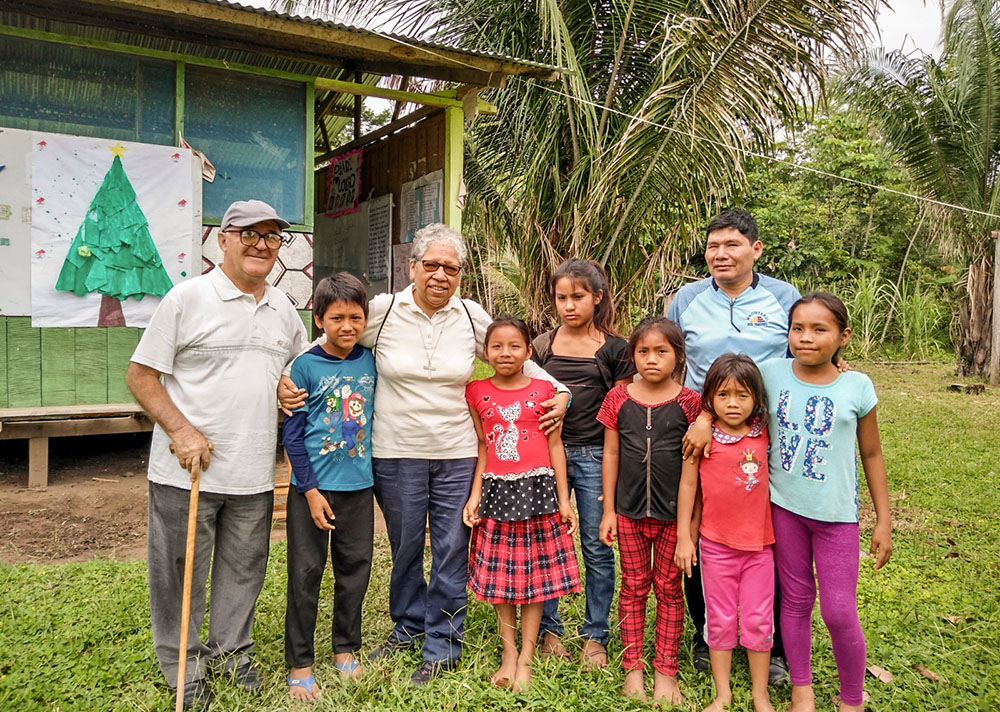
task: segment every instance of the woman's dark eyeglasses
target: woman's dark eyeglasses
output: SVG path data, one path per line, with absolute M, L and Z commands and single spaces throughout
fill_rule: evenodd
M 459 266 L 426 260 L 419 260 L 425 272 L 433 273 L 442 268 L 447 276 L 455 276 L 459 274 L 462 268 Z
M 254 247 L 258 245 L 260 240 L 263 239 L 267 248 L 272 249 L 276 249 L 285 243 L 286 239 L 284 235 L 280 233 L 274 233 L 262 234 L 250 229 L 244 229 L 242 230 L 223 230 L 223 232 L 236 233 L 240 234 L 240 240 L 243 245 Z

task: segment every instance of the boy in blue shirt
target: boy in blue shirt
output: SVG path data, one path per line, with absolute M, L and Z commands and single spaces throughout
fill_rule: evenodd
M 326 333 L 326 342 L 300 355 L 292 364 L 291 379 L 309 392 L 308 401 L 285 422 L 283 440 L 292 468 L 292 483 L 287 500 L 288 580 L 285 634 L 286 660 L 291 669 L 288 678 L 290 698 L 311 701 L 320 693 L 313 674 L 315 627 L 321 581 L 329 548 L 334 576 L 333 647 L 335 667 L 344 678 L 358 678 L 362 671 L 354 653 L 361 647 L 361 609 L 370 578 L 373 541 L 373 478 L 371 448 L 371 425 L 376 377 L 375 361 L 372 352 L 356 343 L 367 323 L 368 299 L 364 285 L 355 277 L 342 271 L 318 283 L 313 299 L 314 322 Z

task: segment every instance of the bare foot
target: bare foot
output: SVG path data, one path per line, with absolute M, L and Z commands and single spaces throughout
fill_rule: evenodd
M 864 702 L 868 701 L 868 697 L 867 693 L 864 693 L 863 702 L 861 705 L 848 705 L 840 701 L 839 704 L 839 712 L 864 712 Z
M 509 688 L 516 677 L 518 662 L 518 654 L 516 649 L 505 650 L 502 652 L 502 659 L 500 668 L 491 676 L 490 681 L 496 687 L 505 688 Z
M 754 712 L 776 712 L 769 698 L 766 694 L 762 698 L 753 697 Z
M 567 661 L 571 659 L 571 655 L 563 645 L 560 637 L 551 632 L 545 632 L 538 650 L 543 657 L 551 657 Z
M 335 667 L 343 679 L 356 680 L 363 676 L 364 670 L 358 662 L 352 653 L 336 653 L 333 658 Z
M 702 712 L 724 712 L 729 709 L 729 705 L 733 702 L 731 693 L 727 696 L 719 695 L 713 700 L 711 704 L 702 710 Z M 771 712 L 775 712 L 772 709 Z
M 587 639 L 584 643 L 581 655 L 581 662 L 582 666 L 585 670 L 589 670 L 597 668 L 605 668 L 607 665 L 607 655 L 605 647 L 593 640 Z
M 814 693 L 811 685 L 804 685 L 802 686 L 792 685 L 791 703 L 786 712 L 816 712 Z
M 312 667 L 306 667 L 302 668 L 291 668 L 288 679 L 289 699 L 310 702 L 315 700 L 320 694 L 320 689 L 314 680 L 310 688 L 305 682 L 292 682 L 295 681 L 305 681 L 312 676 Z
M 678 705 L 682 703 L 683 699 L 677 683 L 676 676 L 666 675 L 656 671 L 654 678 L 654 690 L 653 695 L 654 703 L 659 706 L 665 706 Z
M 515 674 L 512 689 L 516 692 L 524 692 L 528 687 L 533 674 L 529 663 L 519 658 L 517 662 Z
M 635 698 L 643 702 L 647 701 L 644 689 L 644 679 L 642 670 L 629 670 L 626 674 L 622 691 L 622 696 L 630 698 Z

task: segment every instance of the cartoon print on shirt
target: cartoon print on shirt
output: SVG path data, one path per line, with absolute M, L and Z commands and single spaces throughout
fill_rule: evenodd
M 498 412 L 507 425 L 506 430 L 499 424 L 494 425 L 493 429 L 497 434 L 498 438 L 495 444 L 495 449 L 498 459 L 505 461 L 516 461 L 521 460 L 517 451 L 518 439 L 518 429 L 515 423 L 521 414 L 521 404 L 519 400 L 508 406 L 496 406 Z
M 779 430 L 779 441 L 782 469 L 787 472 L 791 471 L 805 440 L 802 467 L 803 477 L 818 481 L 825 481 L 826 475 L 819 467 L 826 464 L 822 451 L 830 448 L 830 444 L 826 437 L 832 432 L 836 418 L 836 406 L 829 397 L 817 395 L 810 396 L 806 401 L 802 425 L 810 437 L 805 438 L 799 431 L 799 424 L 790 420 L 791 396 L 790 391 L 782 389 L 779 394 L 776 413 Z
M 342 432 L 348 453 L 352 458 L 357 455 L 364 456 L 364 449 L 363 445 L 356 444 L 364 438 L 364 427 L 367 422 L 364 412 L 365 399 L 360 392 L 354 392 L 344 399 Z
M 318 392 L 323 393 L 324 409 L 328 415 L 323 417 L 322 422 L 327 426 L 330 434 L 322 437 L 322 445 L 318 451 L 319 455 L 331 455 L 334 461 L 339 462 L 348 456 L 365 458 L 366 449 L 363 443 L 367 421 L 364 411 L 366 399 L 362 392 L 372 393 L 375 383 L 374 378 L 366 374 L 356 381 L 352 376 L 341 377 L 336 375 L 321 378 L 318 385 Z M 338 425 L 341 438 L 337 441 Z M 352 387 L 352 382 L 358 390 Z
M 735 483 L 739 486 L 743 486 L 747 492 L 751 491 L 761 482 L 757 476 L 761 468 L 761 461 L 756 458 L 755 451 L 748 448 L 742 453 L 736 469 Z

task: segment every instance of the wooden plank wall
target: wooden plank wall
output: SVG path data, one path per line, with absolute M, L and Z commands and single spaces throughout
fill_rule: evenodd
M 361 199 L 365 200 L 391 192 L 393 196 L 392 227 L 392 244 L 400 242 L 399 211 L 401 185 L 428 173 L 444 168 L 445 150 L 445 128 L 444 111 L 441 110 L 412 126 L 364 148 L 362 167 L 362 184 Z M 315 204 L 317 213 L 323 212 L 327 193 L 327 173 L 325 169 L 316 173 Z
M 140 329 L 126 327 L 106 328 L 32 328 L 29 317 L 0 317 L 0 407 L 25 407 L 134 402 L 125 384 L 125 370 L 141 334 Z

